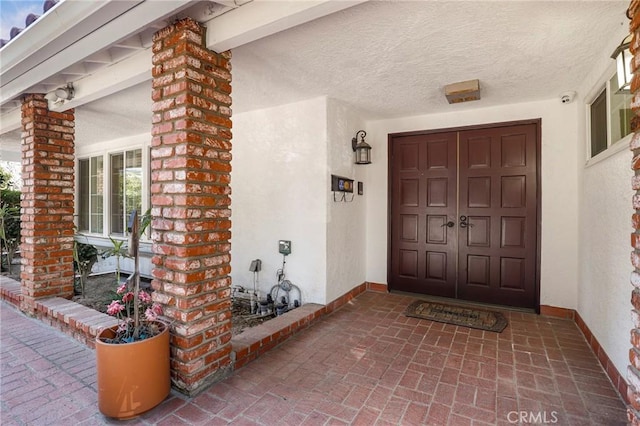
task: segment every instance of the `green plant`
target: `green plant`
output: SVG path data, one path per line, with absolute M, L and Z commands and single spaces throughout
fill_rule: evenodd
M 140 231 L 140 235 L 143 235 L 148 227 L 151 225 L 152 219 L 151 213 L 151 209 L 149 208 L 141 217 Z
M 113 256 L 117 257 L 116 258 L 116 280 L 118 285 L 120 285 L 121 272 L 120 263 L 120 259 L 129 257 L 128 251 L 125 240 L 116 240 L 109 236 L 109 238 L 112 244 L 112 247 L 103 251 L 101 257 L 106 258 Z
M 95 246 L 74 241 L 73 258 L 74 256 L 74 268 L 80 276 L 80 293 L 84 298 L 86 280 L 93 266 L 97 261 L 98 250 Z
M 19 190 L 5 189 L 0 189 L 0 205 L 8 205 L 12 207 L 20 208 L 20 203 L 21 193 Z
M 118 285 L 120 285 L 121 275 L 120 258 L 130 258 L 129 251 L 125 240 L 117 240 L 109 236 L 109 238 L 112 244 L 112 247 L 102 252 L 102 257 L 107 258 L 112 256 L 116 256 L 116 280 Z M 140 235 L 144 234 L 145 230 L 149 227 L 152 219 L 150 213 L 151 209 L 148 209 L 140 218 Z
M 0 166 L 0 190 L 4 190 L 15 186 L 15 182 L 14 182 L 12 174 L 7 170 Z
M 3 199 L 3 203 L 0 207 L 0 243 L 5 252 L 5 256 L 8 272 L 11 273 L 11 267 L 14 256 L 20 244 L 20 226 L 19 207 L 13 206 L 8 203 L 4 203 Z

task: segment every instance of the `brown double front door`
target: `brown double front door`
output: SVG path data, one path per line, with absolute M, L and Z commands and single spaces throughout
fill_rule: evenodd
M 389 139 L 390 169 L 390 252 L 389 285 L 391 289 L 519 307 L 538 308 L 537 280 L 538 268 L 538 143 L 539 125 L 538 121 L 465 130 L 391 135 Z

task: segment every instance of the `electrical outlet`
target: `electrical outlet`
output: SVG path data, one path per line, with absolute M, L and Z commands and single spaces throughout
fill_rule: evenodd
M 291 241 L 289 240 L 279 240 L 278 247 L 279 245 L 279 253 L 280 253 L 286 256 L 287 255 L 291 254 Z

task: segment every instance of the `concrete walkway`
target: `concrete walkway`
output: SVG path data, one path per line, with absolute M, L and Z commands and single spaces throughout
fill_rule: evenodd
M 184 425 L 456 425 L 510 425 L 523 411 L 532 420 L 544 420 L 560 425 L 626 425 L 625 407 L 576 325 L 569 320 L 505 311 L 510 324 L 502 334 L 487 332 L 404 317 L 403 310 L 413 299 L 407 296 L 365 292 L 341 308 L 194 398 L 173 394 L 159 406 L 138 418 L 124 423 L 106 419 L 97 410 L 94 352 L 60 332 L 22 314 L 4 302 L 0 302 L 0 421 L 1 425 L 101 425 L 105 424 Z

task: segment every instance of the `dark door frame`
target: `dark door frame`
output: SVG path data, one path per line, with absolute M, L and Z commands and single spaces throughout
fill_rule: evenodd
M 541 206 L 542 202 L 541 197 L 541 164 L 542 160 L 541 151 L 541 118 L 533 119 L 504 122 L 465 126 L 405 132 L 392 133 L 388 134 L 387 153 L 388 158 L 387 173 L 387 183 L 388 187 L 387 200 L 387 212 L 388 216 L 387 223 L 387 282 L 389 290 L 393 290 L 391 282 L 391 266 L 392 240 L 391 236 L 392 226 L 392 159 L 392 142 L 395 137 L 424 135 L 437 133 L 458 132 L 468 130 L 473 130 L 531 124 L 536 125 L 536 200 L 537 227 L 536 236 L 537 234 L 535 292 L 536 297 L 535 308 L 535 313 L 540 314 L 540 287 L 541 265 L 541 237 L 542 225 Z

